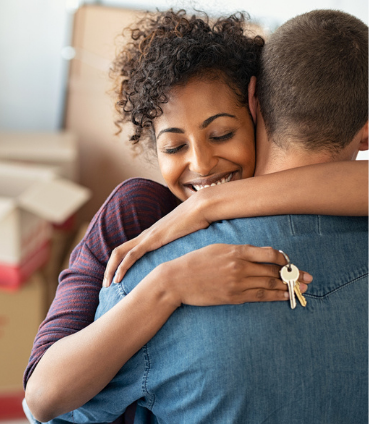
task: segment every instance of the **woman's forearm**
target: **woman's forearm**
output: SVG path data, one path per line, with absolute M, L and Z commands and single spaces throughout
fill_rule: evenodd
M 163 280 L 160 266 L 153 271 L 128 295 L 103 316 L 81 331 L 60 340 L 48 349 L 36 367 L 28 382 L 26 390 L 26 400 L 31 411 L 39 421 L 45 422 L 59 415 L 72 410 L 84 404 L 99 392 L 108 384 L 118 371 L 145 343 L 151 339 L 167 320 L 177 307 L 164 289 L 164 285 L 159 282 Z
M 346 161 L 311 165 L 256 177 L 209 188 L 198 193 L 200 199 L 196 199 L 203 215 L 210 223 L 222 219 L 229 219 L 253 216 L 290 214 L 313 214 L 359 216 L 366 216 L 368 212 L 368 161 Z

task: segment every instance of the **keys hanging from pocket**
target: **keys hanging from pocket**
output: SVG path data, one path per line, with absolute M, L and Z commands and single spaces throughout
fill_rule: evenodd
M 288 286 L 290 301 L 290 305 L 291 309 L 295 309 L 296 305 L 296 301 L 295 296 L 296 295 L 301 305 L 305 307 L 307 303 L 306 299 L 303 296 L 300 289 L 300 284 L 298 280 L 299 276 L 299 269 L 295 265 L 291 264 L 289 257 L 282 251 L 280 251 L 284 256 L 288 264 L 281 268 L 280 273 L 281 278 L 284 284 Z

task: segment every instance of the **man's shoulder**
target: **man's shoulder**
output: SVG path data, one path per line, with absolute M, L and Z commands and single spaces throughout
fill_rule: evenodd
M 288 235 L 294 236 L 301 235 L 316 234 L 321 236 L 325 234 L 367 232 L 368 230 L 368 217 L 327 216 L 323 215 L 280 215 L 274 216 L 242 218 L 226 221 L 221 221 L 213 226 L 222 232 L 229 232 L 233 226 L 244 233 L 260 234 L 263 235 L 266 231 L 271 234 Z

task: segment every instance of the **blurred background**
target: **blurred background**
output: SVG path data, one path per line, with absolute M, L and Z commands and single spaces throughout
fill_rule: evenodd
M 114 122 L 114 102 L 109 93 L 111 86 L 108 71 L 115 52 L 117 36 L 139 16 L 140 11 L 173 8 L 197 9 L 206 11 L 211 15 L 229 14 L 239 10 L 248 12 L 252 21 L 261 27 L 267 36 L 287 19 L 314 9 L 339 9 L 354 15 L 368 24 L 368 0 L 311 0 L 307 2 L 292 0 L 238 0 L 218 1 L 122 0 L 96 1 L 61 0 L 0 0 L 0 54 L 1 60 L 0 83 L 0 422 L 24 419 L 20 405 L 22 397 L 22 374 L 27 362 L 35 333 L 54 295 L 59 271 L 67 266 L 70 251 L 83 235 L 89 221 L 116 185 L 129 177 L 140 176 L 163 182 L 153 157 L 149 163 L 143 155 L 134 157 L 128 143 L 129 128 L 116 138 Z M 36 187 L 44 189 L 39 197 L 31 195 Z M 359 159 L 368 159 L 367 153 L 360 153 Z

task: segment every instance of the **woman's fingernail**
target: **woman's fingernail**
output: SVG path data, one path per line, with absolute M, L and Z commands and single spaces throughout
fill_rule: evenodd
M 310 273 L 304 272 L 303 275 L 303 281 L 308 282 L 306 283 L 310 283 L 313 279 L 312 275 L 308 274 Z
M 305 292 L 307 290 L 308 286 L 305 284 L 304 283 L 300 283 L 300 290 L 301 292 Z
M 284 297 L 287 299 L 289 299 L 289 292 L 287 291 L 288 292 L 284 292 Z
M 105 287 L 107 287 L 108 283 L 107 278 L 104 277 L 102 286 Z

